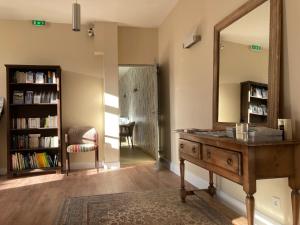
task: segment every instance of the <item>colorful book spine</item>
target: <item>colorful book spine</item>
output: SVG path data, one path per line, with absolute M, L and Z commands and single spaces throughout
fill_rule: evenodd
M 49 168 L 58 166 L 57 155 L 58 154 L 52 155 L 52 156 L 45 152 L 41 153 L 36 153 L 36 152 L 32 154 L 28 153 L 23 154 L 19 153 L 15 153 L 11 155 L 12 167 L 13 171 L 20 171 L 30 169 Z

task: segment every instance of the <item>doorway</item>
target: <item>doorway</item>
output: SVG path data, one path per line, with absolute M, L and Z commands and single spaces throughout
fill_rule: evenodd
M 149 163 L 155 163 L 159 157 L 158 152 L 158 105 L 157 78 L 157 67 L 154 65 L 119 65 L 119 90 L 120 112 L 120 162 L 122 167 L 130 165 L 133 165 Z

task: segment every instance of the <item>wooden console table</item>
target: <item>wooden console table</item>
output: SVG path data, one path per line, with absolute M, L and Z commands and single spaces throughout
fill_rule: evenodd
M 299 225 L 299 213 L 300 197 L 299 193 L 300 185 L 300 148 L 295 147 L 300 143 L 295 141 L 259 142 L 241 142 L 231 138 L 221 137 L 217 137 L 205 134 L 200 134 L 203 132 L 189 132 L 179 131 L 179 152 L 180 162 L 181 184 L 181 198 L 184 203 L 186 196 L 194 193 L 185 189 L 184 180 L 185 160 L 196 165 L 208 170 L 210 176 L 208 191 L 211 195 L 215 195 L 215 188 L 213 182 L 213 175 L 214 173 L 230 180 L 243 186 L 243 189 L 246 193 L 246 204 L 248 225 L 254 225 L 255 200 L 253 196 L 256 191 L 256 181 L 262 179 L 268 179 L 288 177 L 290 186 L 292 190 L 291 194 L 293 214 L 293 225 Z

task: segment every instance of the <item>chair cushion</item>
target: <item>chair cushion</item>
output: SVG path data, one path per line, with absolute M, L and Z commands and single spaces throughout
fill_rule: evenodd
M 76 145 L 71 145 L 67 146 L 67 152 L 71 153 L 80 152 L 84 152 L 95 151 L 97 149 L 97 145 L 93 144 L 74 144 Z
M 67 133 L 68 135 L 67 139 L 68 144 L 72 145 L 79 144 L 96 144 L 98 137 L 98 135 L 96 129 L 91 127 L 72 127 L 74 128 L 70 128 Z

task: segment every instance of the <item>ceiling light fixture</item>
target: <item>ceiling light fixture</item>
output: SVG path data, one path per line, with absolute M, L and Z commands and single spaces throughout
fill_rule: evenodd
M 73 31 L 80 31 L 81 23 L 81 18 L 80 5 L 79 3 L 78 5 L 77 0 L 76 1 L 74 4 L 73 2 L 72 13 L 72 27 Z

